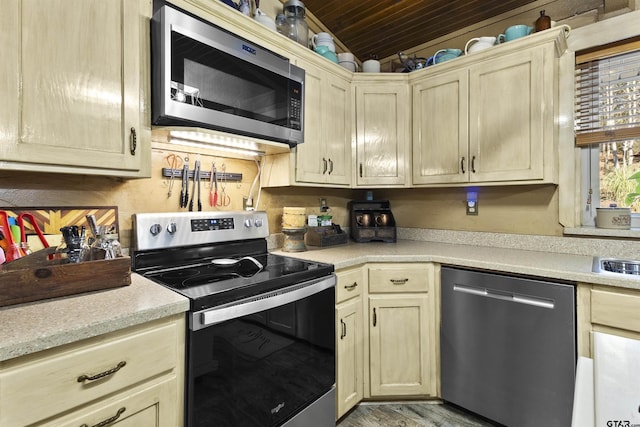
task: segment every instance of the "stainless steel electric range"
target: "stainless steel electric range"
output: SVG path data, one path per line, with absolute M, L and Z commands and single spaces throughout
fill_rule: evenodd
M 266 212 L 183 212 L 177 213 L 137 214 L 133 216 L 134 240 L 132 254 L 132 270 L 190 299 L 186 337 L 185 426 L 335 426 L 335 278 L 333 266 L 268 253 L 266 238 L 269 234 Z

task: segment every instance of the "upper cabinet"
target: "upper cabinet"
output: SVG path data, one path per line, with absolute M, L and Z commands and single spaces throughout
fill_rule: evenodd
M 148 80 L 149 18 L 151 7 L 150 0 L 34 0 L 30 1 L 0 0 L 3 12 L 0 18 L 3 36 L 0 51 L 3 60 L 0 68 L 4 77 L 0 83 L 0 94 L 4 101 L 0 107 L 0 163 L 4 169 L 136 177 L 150 176 L 150 132 L 147 95 Z
M 351 130 L 350 119 L 351 115 L 350 84 L 348 80 L 308 61 L 298 61 L 298 65 L 305 70 L 305 128 L 304 143 L 296 146 L 295 169 L 295 179 L 297 183 L 333 184 L 337 186 L 349 187 L 351 183 Z
M 354 187 L 404 187 L 409 185 L 409 162 L 411 150 L 410 119 L 411 96 L 405 75 L 355 74 L 353 82 L 355 97 L 355 134 L 356 146 Z
M 557 133 L 555 129 L 555 116 L 558 103 L 558 56 L 565 50 L 564 29 L 560 28 L 518 40 L 436 66 L 412 77 L 413 105 L 413 185 L 464 183 L 557 183 Z

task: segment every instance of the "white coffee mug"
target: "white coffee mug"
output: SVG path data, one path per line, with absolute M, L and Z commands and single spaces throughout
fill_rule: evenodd
M 355 60 L 354 54 L 350 52 L 342 52 L 344 53 L 339 53 L 337 54 L 339 63 L 340 62 L 354 62 Z
M 370 59 L 371 60 L 367 60 L 362 63 L 362 71 L 366 73 L 379 73 L 380 71 L 380 63 L 378 60 Z
M 358 64 L 353 61 L 339 61 L 338 64 L 344 68 L 352 72 L 355 72 Z

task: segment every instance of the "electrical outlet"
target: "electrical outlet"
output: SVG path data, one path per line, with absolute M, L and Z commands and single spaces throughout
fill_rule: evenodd
M 321 212 L 326 212 L 329 208 L 327 204 L 327 202 L 326 198 L 320 198 L 320 208 Z
M 466 214 L 469 215 L 478 215 L 478 202 L 474 200 L 467 200 L 466 205 Z
M 253 205 L 253 198 L 247 197 L 243 197 L 243 210 L 246 211 L 254 210 L 255 208 Z
M 466 205 L 466 215 L 478 215 L 478 193 L 476 192 L 467 192 L 467 197 L 465 205 Z

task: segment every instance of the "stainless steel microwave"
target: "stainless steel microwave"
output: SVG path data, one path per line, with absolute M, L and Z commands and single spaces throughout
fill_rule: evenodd
M 212 24 L 166 5 L 153 14 L 151 39 L 152 47 L 152 125 L 201 127 L 295 145 L 303 142 L 304 126 L 304 70 L 291 64 L 288 59 L 237 36 Z

